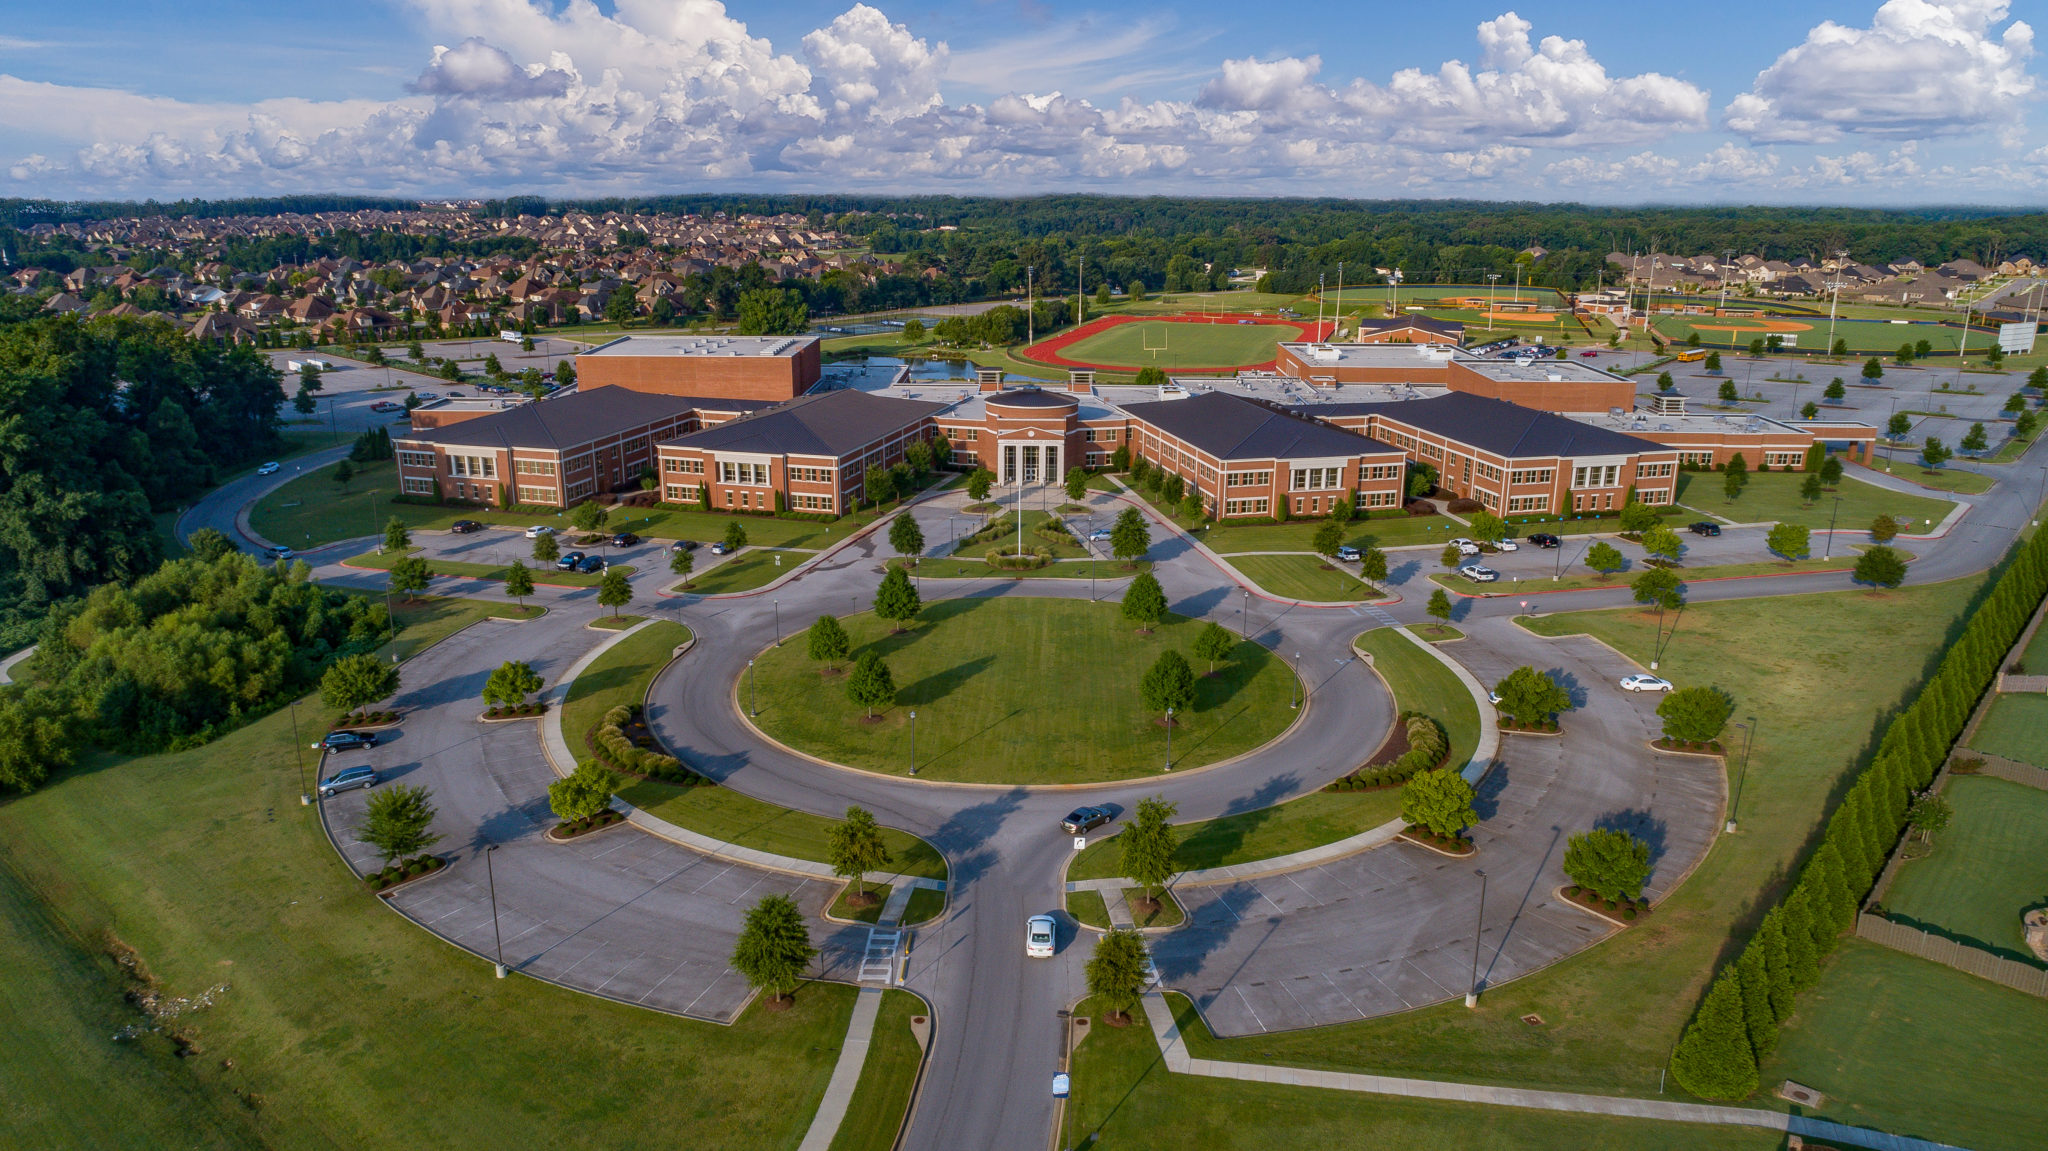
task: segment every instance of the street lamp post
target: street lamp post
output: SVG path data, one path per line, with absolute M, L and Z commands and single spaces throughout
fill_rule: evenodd
M 1487 278 L 1489 282 L 1488 311 L 1488 320 L 1487 329 L 1490 334 L 1494 329 L 1494 293 L 1497 282 L 1500 277 L 1500 273 L 1488 273 Z
M 1476 870 L 1475 874 L 1481 879 L 1481 888 L 1477 918 L 1475 924 L 1475 938 L 1471 979 L 1465 1001 L 1467 1009 L 1477 1008 L 1479 992 L 1479 965 L 1483 927 L 1484 904 L 1486 895 L 1487 875 L 1484 870 Z
M 1248 639 L 1248 610 L 1249 592 L 1248 588 L 1243 590 L 1243 599 L 1241 605 L 1241 639 Z
M 1175 709 L 1168 706 L 1166 713 L 1167 755 L 1164 770 L 1170 772 L 1172 768 L 1173 757 L 1172 752 L 1172 737 Z
M 782 642 L 779 629 L 779 599 L 775 599 L 771 601 L 774 609 L 774 622 L 775 646 L 780 647 Z
M 1293 706 L 1297 708 L 1305 701 L 1307 692 L 1305 682 L 1300 677 L 1300 665 L 1301 655 L 1298 651 L 1294 657 L 1294 663 L 1293 667 L 1297 699 Z
M 755 688 L 755 674 L 754 669 L 755 661 L 751 659 L 748 661 L 749 707 L 750 717 L 758 717 L 757 696 Z
M 488 891 L 491 904 L 494 938 L 494 973 L 496 978 L 502 979 L 506 977 L 507 972 L 502 953 L 502 938 L 495 898 L 494 872 L 492 865 L 492 857 L 497 845 L 486 845 L 485 852 Z
M 291 713 L 293 726 L 295 759 L 302 784 L 301 801 L 303 807 L 311 804 L 310 788 L 308 786 L 303 761 L 304 746 L 301 741 L 300 730 L 297 720 L 298 699 L 291 703 Z
M 1842 497 L 1838 494 L 1834 499 L 1834 504 L 1831 512 L 1830 525 L 1828 531 L 1828 538 L 1824 546 L 1824 559 L 1831 558 L 1832 537 L 1834 532 Z
M 915 776 L 918 771 L 915 750 L 915 725 L 918 713 L 914 710 L 908 712 L 910 723 L 910 765 L 909 774 Z
M 1745 716 L 1745 722 L 1733 725 L 1742 728 L 1745 732 L 1744 747 L 1730 804 L 1729 817 L 1725 825 L 1725 832 L 1734 833 L 1737 829 L 1737 812 L 1741 790 L 1752 743 L 1756 718 L 1752 716 Z

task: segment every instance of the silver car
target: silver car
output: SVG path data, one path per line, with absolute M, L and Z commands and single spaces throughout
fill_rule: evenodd
M 319 782 L 318 788 L 321 798 L 328 798 L 339 792 L 356 788 L 369 789 L 381 780 L 376 768 L 365 766 L 354 766 L 344 770 Z

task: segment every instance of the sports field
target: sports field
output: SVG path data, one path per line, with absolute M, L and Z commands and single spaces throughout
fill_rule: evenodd
M 1670 315 L 1657 318 L 1653 326 L 1666 340 L 1681 343 L 1697 332 L 1704 347 L 1746 348 L 1752 340 L 1777 335 L 1801 351 L 1824 352 L 1829 348 L 1830 321 L 1824 316 L 1752 316 Z M 1834 338 L 1847 341 L 1851 352 L 1858 355 L 1890 355 L 1902 345 L 1927 340 L 1934 354 L 1953 354 L 1960 346 L 1961 328 L 1922 321 L 1894 322 L 1884 320 L 1840 318 L 1833 323 Z M 1996 339 L 1991 333 L 1976 331 L 1971 336 L 1972 349 L 1981 352 Z
M 1276 360 L 1278 344 L 1326 336 L 1329 326 L 1265 316 L 1227 314 L 1212 316 L 1190 315 L 1165 317 L 1107 316 L 1041 342 L 1019 352 L 1023 358 L 1060 367 L 1129 371 L 1155 366 L 1169 372 L 1222 372 L 1269 366 Z
M 1924 929 L 1963 939 L 2023 961 L 2031 958 L 2025 944 L 2021 913 L 2048 903 L 2048 792 L 1990 777 L 1955 776 L 1943 791 L 1956 813 L 1948 828 L 1935 834 L 1931 855 L 1904 865 L 1883 901 L 1895 918 L 1905 918 Z
M 1402 285 L 1395 290 L 1394 305 L 1406 314 L 1419 314 L 1435 320 L 1464 323 L 1468 336 L 1478 340 L 1487 329 L 1501 334 L 1526 335 L 1553 332 L 1563 336 L 1583 335 L 1584 330 L 1571 314 L 1564 298 L 1553 289 L 1499 285 L 1490 294 L 1486 285 Z M 1385 286 L 1367 286 L 1327 292 L 1323 297 L 1345 312 L 1371 308 L 1374 315 L 1385 315 L 1390 301 Z

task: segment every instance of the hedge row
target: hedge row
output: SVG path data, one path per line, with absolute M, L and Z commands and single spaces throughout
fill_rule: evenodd
M 1448 739 L 1442 727 L 1432 717 L 1416 712 L 1402 712 L 1399 718 L 1406 723 L 1409 748 L 1391 764 L 1367 765 L 1333 782 L 1328 789 L 1336 791 L 1362 790 L 1399 784 L 1421 771 L 1434 769 L 1443 762 L 1449 752 Z
M 991 566 L 1006 570 L 1034 570 L 1048 565 L 1051 561 L 1051 552 L 1049 548 L 1037 546 L 1030 549 L 1028 553 L 1021 555 L 1006 552 L 1000 547 L 990 549 L 985 555 L 985 561 Z
M 622 728 L 638 714 L 638 705 L 621 704 L 608 709 L 591 735 L 591 744 L 598 759 L 613 770 L 632 775 L 691 785 L 711 782 L 685 766 L 676 757 L 644 749 L 636 745 Z
M 1905 826 L 1905 814 L 1913 795 L 1929 786 L 2005 656 L 2048 591 L 2048 532 L 2018 546 L 2012 560 L 1916 698 L 1889 723 L 1875 753 L 1828 820 L 1823 838 L 1787 895 L 1769 911 L 1743 952 L 1719 973 L 1675 1049 L 1670 1068 L 1678 1083 L 1696 1096 L 1724 1099 L 1744 1098 L 1758 1087 L 1758 1062 L 1775 1048 L 1778 1024 L 1792 1013 L 1794 995 L 1819 981 L 1818 963 L 1850 927 Z

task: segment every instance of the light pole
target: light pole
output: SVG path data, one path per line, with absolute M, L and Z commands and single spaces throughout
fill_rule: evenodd
M 755 674 L 754 669 L 755 661 L 751 659 L 747 663 L 749 691 L 749 707 L 750 717 L 758 717 L 757 696 L 755 689 Z
M 1167 753 L 1165 765 L 1163 770 L 1170 772 L 1172 768 L 1172 737 L 1175 709 L 1169 706 L 1166 710 L 1166 719 Z
M 1831 558 L 1832 537 L 1834 532 L 1842 496 L 1838 495 L 1834 498 L 1834 505 L 1831 512 L 1830 525 L 1828 531 L 1828 538 L 1824 546 L 1824 559 Z
M 1485 870 L 1475 870 L 1475 874 L 1481 879 L 1481 888 L 1477 918 L 1475 924 L 1475 938 L 1471 980 L 1465 1000 L 1465 1004 L 1468 1009 L 1477 1008 L 1479 992 L 1479 965 L 1483 927 L 1483 919 L 1487 880 L 1487 876 Z
M 1243 598 L 1241 604 L 1241 622 L 1240 627 L 1241 639 L 1248 639 L 1248 610 L 1249 592 L 1248 588 L 1243 590 Z
M 1745 739 L 1741 761 L 1738 770 L 1728 818 L 1724 827 L 1727 833 L 1734 833 L 1737 829 L 1737 811 L 1743 780 L 1746 775 L 1746 768 L 1750 753 L 1756 719 L 1752 716 L 1745 716 L 1745 722 L 1733 725 L 1742 728 L 1745 732 Z
M 782 642 L 779 629 L 779 599 L 775 599 L 771 601 L 774 609 L 774 622 L 775 646 L 780 647 Z
M 1500 274 L 1496 273 L 1488 273 L 1489 286 L 1488 321 L 1487 329 L 1490 334 L 1494 329 L 1494 293 Z
M 1300 655 L 1297 651 L 1294 657 L 1294 672 L 1293 689 L 1291 693 L 1291 708 L 1298 709 L 1305 694 L 1299 671 Z
M 297 709 L 300 702 L 295 699 L 291 705 L 291 712 L 294 736 L 293 740 L 295 755 L 302 786 L 301 801 L 303 807 L 311 804 L 311 797 L 304 769 L 303 758 L 304 746 L 301 741 L 300 730 L 297 720 Z
M 914 710 L 908 712 L 910 723 L 910 765 L 909 774 L 915 776 L 918 771 L 915 753 L 915 725 L 918 713 Z
M 507 971 L 502 954 L 502 939 L 495 899 L 494 871 L 492 865 L 492 857 L 497 845 L 491 844 L 485 847 L 485 856 L 487 872 L 487 882 L 492 911 L 495 962 L 494 967 L 495 977 L 501 979 L 506 977 Z

